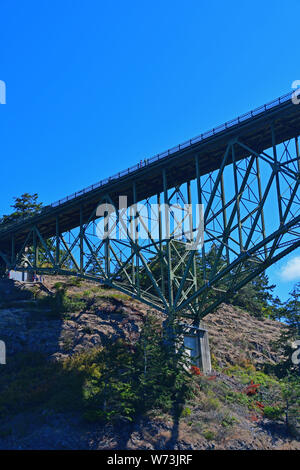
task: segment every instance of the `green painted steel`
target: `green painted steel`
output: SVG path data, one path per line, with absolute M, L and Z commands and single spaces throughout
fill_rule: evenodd
M 139 167 L 58 204 L 45 208 L 39 213 L 18 223 L 0 225 L 0 271 L 11 270 L 31 271 L 42 274 L 59 274 L 89 279 L 115 288 L 165 313 L 170 321 L 177 316 L 190 317 L 197 326 L 201 319 L 257 275 L 300 246 L 300 160 L 298 138 L 300 131 L 300 108 L 285 98 L 274 104 L 222 128 Z M 183 212 L 182 219 L 178 221 L 178 213 L 168 211 L 168 205 L 185 207 L 185 203 L 193 207 L 204 204 L 204 244 L 198 250 L 190 250 L 192 238 L 197 237 L 198 229 L 195 213 Z M 99 238 L 99 221 L 104 219 L 105 215 L 97 216 L 99 203 L 113 208 L 114 217 L 105 220 L 104 227 L 114 236 L 104 239 Z M 119 196 L 127 197 L 128 205 L 142 203 L 143 218 L 139 212 L 118 210 Z M 179 236 L 175 229 L 186 224 L 188 232 Z M 162 201 L 166 204 L 154 214 L 154 204 Z

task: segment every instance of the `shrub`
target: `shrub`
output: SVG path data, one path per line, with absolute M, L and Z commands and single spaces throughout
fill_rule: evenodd
M 231 426 L 238 421 L 237 420 L 235 417 L 231 416 L 228 414 L 226 414 L 223 419 L 221 423 L 223 427 L 226 427 Z
M 249 406 L 251 402 L 251 399 L 246 395 L 240 392 L 229 391 L 226 396 L 225 399 L 228 403 L 238 404 L 242 405 Z
M 90 290 L 85 290 L 82 294 L 83 297 L 89 297 L 92 293 L 92 291 Z
M 56 282 L 53 286 L 53 289 L 58 290 L 64 288 L 64 286 L 65 286 L 63 282 L 59 281 L 60 282 Z
M 220 400 L 219 402 L 218 398 L 209 398 L 208 400 L 208 404 L 210 409 L 219 409 L 221 405 Z
M 207 430 L 203 432 L 203 436 L 206 438 L 204 439 L 211 440 L 215 439 L 215 434 L 214 432 L 210 430 Z
M 177 416 L 188 416 L 192 413 L 188 407 L 183 410 L 186 399 L 192 396 L 191 385 L 195 380 L 184 365 L 184 360 L 180 352 L 177 352 L 162 338 L 158 323 L 149 317 L 143 327 L 139 341 L 133 346 L 123 340 L 108 341 L 105 347 L 74 355 L 67 359 L 59 362 L 49 362 L 45 356 L 36 353 L 28 354 L 18 354 L 12 357 L 0 376 L 0 417 L 27 410 L 40 409 L 62 411 L 79 411 L 89 420 L 115 421 L 124 420 L 131 421 L 138 415 L 154 410 L 171 411 Z M 65 348 L 71 346 L 71 339 L 65 338 Z
M 274 407 L 270 406 L 265 406 L 263 412 L 265 417 L 271 420 L 277 420 L 281 417 L 283 412 L 282 408 L 275 406 Z
M 158 324 L 152 317 L 147 317 L 139 340 L 134 347 L 121 340 L 112 342 L 100 352 L 95 361 L 93 372 L 85 384 L 84 397 L 88 412 L 89 419 L 101 419 L 107 421 L 123 419 L 131 420 L 138 414 L 142 414 L 153 409 L 159 409 L 167 412 L 173 410 L 179 416 L 190 412 L 187 410 L 182 412 L 182 407 L 186 399 L 191 393 L 190 381 L 191 377 L 187 370 L 183 367 L 181 353 L 177 353 L 162 339 Z
M 211 355 L 211 361 L 212 369 L 216 371 L 222 370 L 221 369 L 219 365 L 218 361 L 216 357 L 212 352 Z
M 181 415 L 182 418 L 186 417 L 191 415 L 191 409 L 187 407 L 183 409 Z
M 83 309 L 86 304 L 82 301 L 76 300 L 73 298 L 67 296 L 66 291 L 66 286 L 61 283 L 56 283 L 55 288 L 56 291 L 54 295 L 50 296 L 44 297 L 38 300 L 38 306 L 42 308 L 49 308 L 52 318 L 63 318 L 65 313 L 79 311 Z
M 81 285 L 82 281 L 83 280 L 77 277 L 72 277 L 68 280 L 67 285 L 71 287 L 73 286 L 74 287 L 79 287 Z

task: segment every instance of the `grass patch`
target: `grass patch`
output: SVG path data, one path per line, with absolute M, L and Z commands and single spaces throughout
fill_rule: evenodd
M 203 435 L 205 439 L 211 441 L 209 440 L 214 440 L 215 438 L 215 434 L 214 432 L 210 430 L 207 430 L 203 432 Z
M 265 372 L 254 370 L 253 366 L 249 367 L 243 367 L 236 365 L 224 369 L 223 372 L 230 376 L 235 376 L 241 383 L 245 385 L 250 384 L 251 380 L 255 383 L 263 387 L 270 388 L 274 387 L 279 385 L 279 380 L 274 376 L 269 375 L 264 373 Z
M 55 319 L 65 319 L 69 318 L 68 313 L 82 311 L 86 305 L 84 301 L 67 295 L 66 290 L 66 285 L 62 285 L 62 283 L 56 283 L 55 287 L 55 294 L 52 296 L 46 296 L 42 298 L 37 300 L 37 304 L 38 308 L 43 309 L 49 310 L 48 317 Z

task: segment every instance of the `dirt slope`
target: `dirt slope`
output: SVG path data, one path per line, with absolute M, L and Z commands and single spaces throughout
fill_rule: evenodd
M 0 425 L 0 449 L 108 449 L 265 449 L 300 449 L 300 442 L 288 434 L 282 423 L 272 423 L 244 404 L 243 391 L 245 385 L 236 374 L 226 373 L 228 368 L 252 364 L 253 369 L 260 369 L 266 362 L 273 364 L 281 359 L 271 344 L 278 338 L 283 327 L 281 323 L 268 320 L 257 320 L 246 312 L 228 305 L 221 305 L 219 309 L 205 318 L 205 325 L 208 329 L 215 371 L 210 378 L 199 378 L 199 393 L 194 402 L 186 404 L 186 409 L 179 421 L 166 414 L 155 413 L 130 424 L 125 424 L 116 428 L 98 423 L 86 423 L 77 412 L 58 412 L 42 407 L 42 412 L 36 413 L 29 409 L 3 420 Z M 51 360 L 60 361 L 69 356 L 105 344 L 108 338 L 122 337 L 133 343 L 137 339 L 147 307 L 115 291 L 103 289 L 92 283 L 84 282 L 79 286 L 75 284 L 68 287 L 68 293 L 78 299 L 86 299 L 84 310 L 71 312 L 64 318 L 53 318 L 47 308 L 37 308 L 34 298 L 38 295 L 46 296 L 38 286 L 30 286 L 25 290 L 23 285 L 0 282 L 0 338 L 6 342 L 8 358 L 27 351 L 46 354 Z M 65 280 L 58 278 L 46 278 L 46 287 L 51 290 L 56 282 Z M 242 401 L 237 404 L 235 397 Z

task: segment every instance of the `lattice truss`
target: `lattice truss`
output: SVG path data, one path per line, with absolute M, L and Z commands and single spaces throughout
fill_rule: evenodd
M 137 201 L 135 183 L 132 189 L 132 199 L 137 206 L 120 210 L 112 201 L 112 195 L 106 194 L 99 203 L 107 209 L 99 216 L 99 207 L 94 209 L 87 224 L 83 224 L 81 214 L 78 214 L 78 228 L 65 233 L 59 233 L 47 240 L 43 238 L 37 226 L 33 226 L 19 252 L 8 254 L 10 268 L 31 270 L 41 273 L 56 273 L 81 276 L 111 286 L 143 302 L 168 314 L 190 317 L 197 323 L 204 316 L 275 262 L 298 247 L 300 243 L 299 150 L 297 138 L 277 145 L 273 136 L 273 147 L 262 152 L 258 152 L 239 139 L 229 141 L 219 170 L 203 175 L 199 173 L 199 155 L 195 155 L 196 179 L 179 186 L 168 189 L 168 169 L 162 171 L 163 191 L 143 201 Z M 239 146 L 245 151 L 246 158 L 236 161 L 236 151 Z M 204 232 L 201 236 L 201 223 L 204 227 Z

